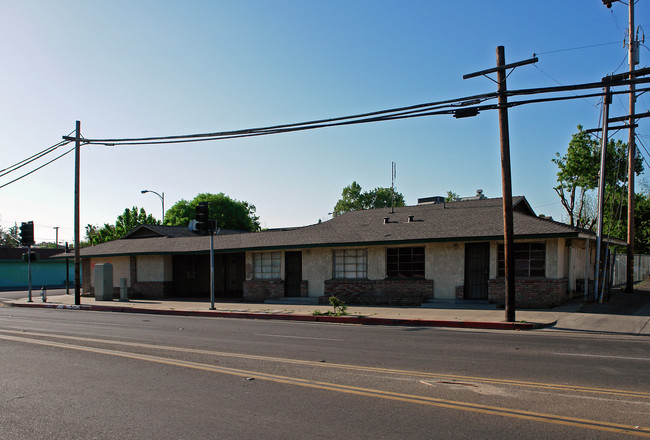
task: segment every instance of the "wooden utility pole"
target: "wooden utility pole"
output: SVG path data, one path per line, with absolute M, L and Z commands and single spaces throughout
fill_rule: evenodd
M 515 267 L 513 246 L 514 242 L 513 220 L 512 192 L 510 158 L 509 130 L 506 91 L 505 53 L 503 46 L 498 46 L 496 54 L 497 68 L 498 101 L 499 117 L 502 184 L 503 201 L 502 205 L 504 229 L 505 284 L 505 303 L 506 321 L 515 322 Z
M 80 305 L 81 290 L 80 267 L 80 202 L 80 165 L 81 125 L 80 121 L 76 121 L 75 142 L 75 167 L 74 212 L 74 266 L 75 264 L 74 273 L 75 305 Z
M 634 249 L 635 227 L 634 223 L 635 201 L 635 190 L 634 186 L 635 178 L 635 160 L 636 156 L 635 139 L 635 91 L 634 72 L 636 59 L 638 51 L 638 42 L 636 41 L 634 29 L 634 0 L 629 0 L 629 46 L 628 51 L 630 79 L 629 110 L 628 171 L 628 212 L 627 225 L 628 225 L 627 238 L 626 288 L 625 292 L 632 293 L 634 289 Z
M 596 268 L 594 288 L 594 301 L 602 302 L 602 295 L 599 293 L 603 286 L 604 278 L 601 274 L 602 270 L 601 266 L 602 252 L 603 221 L 604 207 L 605 176 L 606 164 L 606 150 L 608 142 L 608 123 L 610 96 L 610 86 L 608 85 L 604 88 L 603 109 L 603 122 L 601 145 L 601 160 L 599 177 L 598 196 L 597 233 L 596 256 Z
M 506 65 L 505 60 L 505 50 L 503 46 L 498 46 L 496 52 L 497 67 L 465 75 L 463 79 L 470 78 L 496 72 L 497 74 L 500 139 L 503 206 L 504 238 L 505 280 L 505 315 L 508 322 L 515 322 L 515 268 L 514 253 L 514 238 L 512 192 L 510 160 L 509 128 L 508 124 L 506 70 L 520 66 L 537 62 L 537 57 L 531 59 Z

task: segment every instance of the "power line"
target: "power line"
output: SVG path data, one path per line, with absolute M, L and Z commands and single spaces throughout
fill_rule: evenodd
M 636 138 L 641 146 L 648 156 L 650 159 L 650 153 L 641 139 L 637 134 L 636 137 Z M 641 156 L 646 164 L 649 168 L 650 170 L 650 165 L 643 154 L 641 154 Z
M 552 54 L 557 53 L 569 51 L 580 50 L 590 48 L 599 47 L 607 45 L 619 44 L 620 42 L 621 41 L 617 41 L 613 42 L 609 42 L 583 46 L 568 48 L 550 51 L 542 52 L 537 52 L 533 54 L 533 56 L 538 55 Z
M 361 114 L 302 122 L 229 131 L 208 133 L 155 137 L 112 139 L 83 139 L 83 143 L 109 145 L 127 142 L 138 142 L 180 140 L 207 138 L 235 137 L 292 131 L 295 129 L 318 128 L 326 126 L 340 125 L 346 121 L 350 122 L 355 120 L 374 121 L 382 115 L 389 117 L 428 111 L 435 109 L 465 106 L 496 98 L 496 92 L 467 97 L 421 104 Z M 65 135 L 64 140 L 76 140 Z
M 556 80 L 552 77 L 546 72 L 540 68 L 537 64 L 533 64 L 534 67 L 538 69 L 541 73 L 548 77 L 551 80 L 557 84 L 561 86 L 565 85 Z M 594 107 L 598 108 L 598 105 L 592 103 L 587 100 L 584 101 L 588 103 L 588 104 Z M 572 94 L 573 94 L 577 96 L 573 91 Z
M 58 148 L 67 144 L 71 142 L 64 140 L 45 149 L 4 169 L 0 171 L 0 177 L 10 173 L 17 170 L 26 165 L 37 160 L 46 155 L 54 151 Z
M 25 174 L 13 180 L 2 185 L 0 185 L 0 189 L 5 187 L 19 180 L 39 170 L 57 160 L 71 152 L 76 148 L 72 148 L 64 153 L 49 161 L 44 164 Z
M 476 106 L 476 104 L 498 97 L 496 93 L 490 93 L 449 100 L 422 104 L 356 115 L 279 125 L 238 130 L 197 134 L 179 135 L 156 137 L 129 138 L 93 139 L 82 138 L 83 143 L 109 146 L 126 145 L 145 145 L 194 142 L 227 139 L 284 133 L 321 128 L 410 118 L 446 114 L 455 114 L 460 109 L 469 109 L 479 111 L 496 109 L 497 105 L 481 106 Z M 603 82 L 597 82 L 576 85 L 514 90 L 507 92 L 508 96 L 530 95 L 534 94 L 551 93 L 598 88 L 603 87 Z M 601 92 L 578 96 L 547 98 L 523 101 L 509 102 L 507 106 L 514 106 L 526 104 L 601 96 Z M 612 86 L 622 86 L 630 84 L 630 80 L 623 79 L 610 80 Z M 650 79 L 636 79 L 637 83 L 649 83 Z M 73 141 L 77 139 L 64 135 L 65 140 Z M 611 92 L 615 94 L 628 92 Z

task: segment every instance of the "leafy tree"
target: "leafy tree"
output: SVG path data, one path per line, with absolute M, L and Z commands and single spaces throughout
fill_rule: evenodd
M 106 224 L 100 228 L 95 225 L 88 225 L 85 227 L 87 244 L 94 245 L 120 238 L 136 227 L 143 224 L 148 224 L 153 225 L 160 224 L 160 221 L 155 219 L 152 215 L 148 215 L 144 209 L 134 206 L 130 209 L 126 208 L 122 215 L 118 216 L 114 225 Z
M 10 227 L 6 230 L 0 226 L 0 246 L 9 247 L 13 248 L 18 246 L 20 242 L 19 235 L 19 228 L 15 222 L 14 226 Z
M 600 163 L 600 143 L 582 130 L 582 126 L 578 126 L 578 132 L 573 135 L 565 155 L 561 157 L 558 152 L 552 161 L 558 166 L 557 179 L 558 185 L 554 188 L 568 216 L 568 223 L 572 226 L 589 229 L 593 229 L 597 219 L 591 201 L 592 193 L 598 186 Z M 608 205 L 614 193 L 626 186 L 627 178 L 627 145 L 621 141 L 608 141 L 607 148 L 607 159 L 605 169 L 605 176 L 606 186 L 604 194 L 604 205 Z M 638 176 L 643 170 L 641 156 L 636 156 L 635 171 Z
M 449 203 L 450 202 L 455 202 L 460 200 L 460 195 L 456 193 L 451 191 L 447 191 L 447 195 L 445 199 L 445 202 Z
M 354 180 L 351 185 L 345 187 L 342 192 L 342 198 L 337 201 L 332 214 L 336 216 L 346 212 L 360 210 L 378 208 L 390 207 L 394 195 L 394 207 L 405 206 L 404 196 L 400 193 L 391 191 L 391 188 L 379 187 L 369 191 L 362 191 L 362 187 Z
M 255 215 L 256 211 L 255 206 L 245 201 L 234 200 L 222 193 L 217 194 L 205 193 L 200 193 L 191 201 L 187 201 L 182 199 L 172 206 L 165 214 L 165 224 L 175 226 L 187 226 L 191 220 L 195 220 L 196 208 L 200 202 L 209 202 L 209 210 L 210 220 L 216 220 L 218 228 L 248 231 L 260 231 L 259 217 Z
M 641 194 L 635 194 L 635 206 L 634 223 L 635 227 L 634 240 L 634 247 L 635 253 L 646 254 L 650 253 L 650 194 L 646 192 Z M 603 230 L 605 235 L 618 238 L 623 240 L 627 240 L 627 191 L 617 195 L 614 202 L 605 207 Z

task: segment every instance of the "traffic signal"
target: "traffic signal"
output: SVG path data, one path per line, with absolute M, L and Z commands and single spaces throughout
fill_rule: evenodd
M 196 228 L 201 235 L 207 235 L 210 228 L 209 221 L 209 202 L 200 202 L 196 208 Z
M 30 246 L 34 244 L 34 225 L 32 220 L 28 222 L 22 222 L 20 228 L 20 244 L 26 246 Z

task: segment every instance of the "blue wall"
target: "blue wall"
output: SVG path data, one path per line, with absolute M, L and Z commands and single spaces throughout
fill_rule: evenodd
M 32 289 L 39 289 L 43 286 L 47 288 L 60 288 L 65 287 L 66 277 L 66 264 L 65 260 L 60 261 L 54 260 L 46 260 L 44 261 L 36 261 L 31 263 L 32 281 Z M 0 261 L 0 290 L 24 290 L 28 288 L 28 263 L 24 261 Z M 74 286 L 74 263 L 70 260 L 69 271 L 70 286 Z

